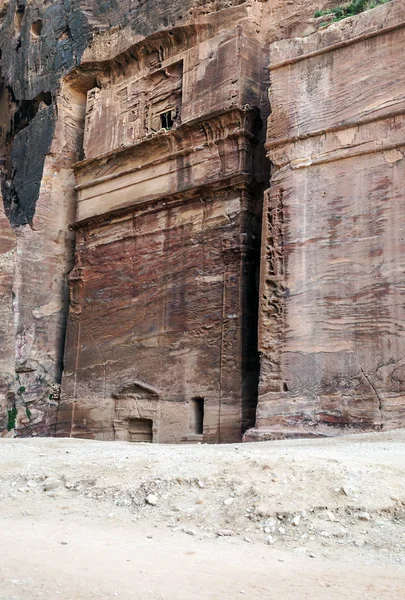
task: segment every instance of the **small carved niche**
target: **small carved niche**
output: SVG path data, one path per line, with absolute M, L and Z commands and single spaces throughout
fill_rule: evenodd
M 157 132 L 163 129 L 169 130 L 181 123 L 182 82 L 183 76 L 183 62 L 181 61 L 172 65 L 153 74 L 149 80 L 149 89 L 146 94 L 146 105 L 145 109 L 146 121 L 146 132 L 149 133 Z
M 31 28 L 31 32 L 33 39 L 38 39 L 41 35 L 43 24 L 41 19 L 38 19 L 32 23 Z

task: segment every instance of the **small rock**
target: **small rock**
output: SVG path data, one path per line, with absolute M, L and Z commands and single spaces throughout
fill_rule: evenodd
M 265 542 L 266 544 L 270 545 L 274 544 L 276 540 L 275 539 L 273 536 L 270 535 L 266 537 Z
M 196 535 L 196 531 L 192 529 L 184 529 L 184 532 L 189 535 L 194 536 Z
M 158 502 L 158 500 L 157 496 L 153 494 L 149 494 L 145 499 L 146 503 L 152 506 L 156 506 Z
M 43 484 L 43 490 L 46 492 L 54 490 L 58 488 L 61 482 L 58 479 L 54 478 L 46 478 Z
M 314 558 L 317 556 L 312 552 L 310 552 L 309 555 L 310 558 Z
M 281 527 L 278 528 L 278 533 L 282 535 L 284 535 L 286 532 L 285 528 L 281 526 Z
M 364 538 L 358 538 L 353 541 L 353 545 L 359 548 L 363 547 L 365 545 L 365 541 Z
M 234 500 L 233 498 L 228 498 L 224 500 L 223 504 L 226 506 L 228 506 L 232 504 Z
M 252 539 L 247 536 L 245 536 L 244 539 L 245 542 L 250 543 L 253 541 Z
M 230 529 L 221 529 L 216 532 L 216 535 L 222 537 L 229 537 L 234 535 L 234 531 Z
M 300 524 L 301 518 L 299 515 L 297 515 L 291 520 L 291 524 L 296 527 L 297 526 Z
M 349 485 L 346 484 L 342 486 L 339 491 L 340 491 L 346 495 L 347 496 L 352 496 L 356 495 L 356 489 Z
M 277 523 L 275 519 L 271 518 L 269 519 L 267 519 L 264 523 L 264 532 L 267 533 L 273 533 L 276 531 Z
M 63 540 L 62 542 L 61 540 L 61 545 L 68 545 L 68 542 Z
M 205 485 L 203 481 L 199 480 L 197 483 L 198 487 L 202 489 L 205 488 Z
M 358 519 L 364 521 L 370 521 L 371 519 L 371 515 L 367 512 L 360 512 L 358 515 Z

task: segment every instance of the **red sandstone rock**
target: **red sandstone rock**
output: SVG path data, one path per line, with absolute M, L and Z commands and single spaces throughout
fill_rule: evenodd
M 405 87 L 403 77 L 405 58 L 403 41 L 405 14 L 405 4 L 402 0 L 335 24 L 302 40 L 285 40 L 272 45 L 270 69 L 270 99 L 273 111 L 269 123 L 267 147 L 275 168 L 264 210 L 259 342 L 262 357 L 256 439 L 265 437 L 265 430 L 299 427 L 312 431 L 314 426 L 369 428 L 392 427 L 403 423 L 405 412 L 402 373 L 403 325 L 405 321 L 402 275 L 404 269 L 403 242 L 405 223 L 402 207 L 405 170 L 403 124 L 405 104 Z
M 321 6 L 312 0 L 296 3 L 239 0 L 147 2 L 128 11 L 128 4 L 119 0 L 102 14 L 91 0 L 72 12 L 56 2 L 57 20 L 41 2 L 25 8 L 11 4 L 0 15 L 3 81 L 0 86 L 1 168 L 6 211 L 0 219 L 0 417 L 6 429 L 7 411 L 15 408 L 17 435 L 66 435 L 137 441 L 235 441 L 254 424 L 258 391 L 256 426 L 245 434 L 245 440 L 335 433 L 341 429 L 393 427 L 404 423 L 402 258 L 404 226 L 401 204 L 404 175 L 404 0 L 396 0 L 357 17 L 321 28 L 312 13 Z M 268 91 L 272 110 L 266 146 L 273 168 L 270 186 L 263 128 L 269 114 Z M 43 18 L 44 38 L 35 25 Z M 260 299 L 257 282 L 261 267 Z

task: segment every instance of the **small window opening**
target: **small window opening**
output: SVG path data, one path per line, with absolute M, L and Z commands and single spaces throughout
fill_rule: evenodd
M 161 127 L 165 129 L 170 130 L 173 126 L 174 123 L 172 115 L 172 111 L 168 111 L 160 114 L 161 123 Z
M 41 34 L 43 26 L 42 20 L 38 19 L 39 20 L 34 21 L 31 26 L 31 33 L 32 33 L 34 37 L 39 37 Z
M 191 400 L 193 414 L 192 415 L 192 420 L 193 430 L 195 434 L 203 435 L 204 425 L 204 399 L 200 397 L 196 397 Z
M 288 392 L 289 391 L 287 383 L 284 382 L 283 385 L 283 390 L 284 392 Z

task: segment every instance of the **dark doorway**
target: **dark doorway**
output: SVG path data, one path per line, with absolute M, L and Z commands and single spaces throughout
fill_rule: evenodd
M 192 428 L 194 433 L 201 435 L 203 434 L 204 424 L 204 399 L 200 397 L 196 397 L 191 400 L 192 414 Z
M 150 419 L 133 418 L 128 420 L 128 440 L 131 442 L 153 442 L 153 421 Z
M 170 130 L 173 126 L 174 123 L 171 110 L 163 113 L 162 112 L 160 116 L 161 122 L 161 127 L 165 129 Z

